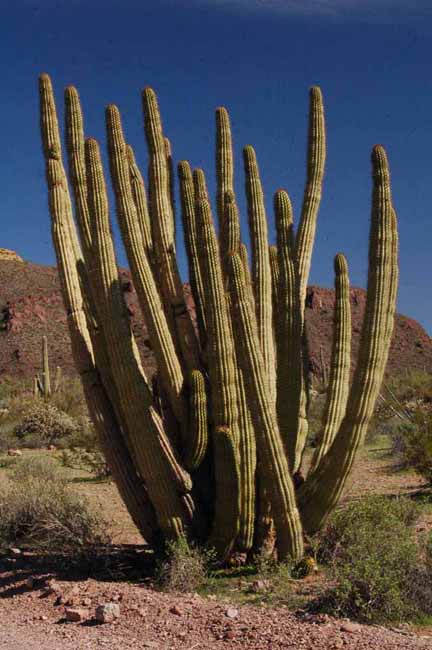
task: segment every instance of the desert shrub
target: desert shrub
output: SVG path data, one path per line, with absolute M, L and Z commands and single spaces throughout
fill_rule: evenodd
M 393 438 L 393 448 L 394 452 L 399 458 L 403 466 L 412 468 L 423 477 L 427 480 L 429 484 L 432 484 L 432 411 L 420 407 L 415 411 L 410 424 L 404 424 L 399 426 Z
M 82 470 L 88 472 L 99 479 L 107 479 L 110 475 L 110 471 L 103 454 L 99 449 L 91 450 L 87 450 L 80 447 L 70 447 L 72 448 L 62 449 L 60 456 L 60 461 L 64 467 Z
M 87 501 L 74 495 L 67 486 L 55 461 L 44 458 L 23 458 L 18 462 L 8 483 L 0 487 L 0 547 L 16 546 L 27 549 L 44 551 L 52 553 L 74 553 L 107 542 L 106 525 L 89 507 Z
M 74 419 L 88 418 L 88 411 L 85 399 L 81 382 L 77 377 L 69 377 L 68 378 L 64 378 L 59 389 L 53 393 L 49 401 L 60 410 L 66 413 Z
M 432 402 L 432 374 L 428 372 L 412 369 L 406 372 L 395 375 L 388 379 L 387 384 L 400 401 L 404 403 L 415 402 L 419 400 L 423 402 Z
M 77 429 L 73 434 L 58 441 L 57 446 L 61 449 L 60 460 L 65 467 L 87 471 L 97 478 L 106 478 L 110 476 L 110 472 L 100 445 L 98 436 L 89 418 L 82 416 L 77 419 Z
M 41 446 L 44 444 L 51 444 L 62 438 L 70 436 L 77 431 L 78 425 L 76 421 L 68 415 L 47 401 L 37 399 L 30 404 L 28 409 L 24 414 L 21 421 L 15 426 L 14 431 L 16 437 L 27 442 L 33 441 L 33 446 Z
M 163 560 L 160 561 L 157 570 L 157 582 L 160 588 L 167 591 L 186 592 L 192 592 L 204 584 L 208 576 L 210 566 L 214 560 L 214 555 L 211 551 L 207 551 L 188 544 L 187 540 L 183 538 L 176 542 L 168 542 L 166 549 L 166 554 Z
M 327 593 L 321 603 L 322 607 L 338 615 L 352 616 L 365 621 L 402 619 L 426 610 L 430 605 L 420 596 L 420 587 L 426 574 L 431 578 L 432 574 L 416 541 L 413 526 L 419 511 L 417 506 L 407 499 L 391 499 L 376 496 L 364 498 L 336 513 L 320 535 L 320 559 L 329 565 L 331 575 L 337 585 Z

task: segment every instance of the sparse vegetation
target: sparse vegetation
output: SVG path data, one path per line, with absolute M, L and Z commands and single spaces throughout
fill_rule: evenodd
M 428 551 L 417 542 L 413 526 L 419 514 L 419 508 L 409 499 L 390 499 L 379 495 L 361 499 L 336 513 L 320 536 L 321 543 L 320 552 L 321 561 L 329 566 L 331 576 L 337 585 L 327 592 L 321 602 L 321 607 L 337 615 L 344 615 L 367 621 L 402 620 L 424 613 L 431 614 L 432 576 Z
M 186 538 L 182 538 L 174 542 L 167 543 L 165 557 L 160 561 L 157 571 L 157 581 L 160 587 L 165 590 L 180 592 L 193 592 L 202 587 L 208 577 L 211 566 L 215 561 L 215 553 L 210 550 L 205 550 L 188 544 Z
M 90 509 L 86 500 L 79 498 L 70 490 L 55 461 L 43 458 L 21 458 L 13 469 L 9 482 L 0 484 L 0 548 L 14 546 L 51 553 L 77 553 L 108 541 L 106 530 L 106 525 L 96 513 Z

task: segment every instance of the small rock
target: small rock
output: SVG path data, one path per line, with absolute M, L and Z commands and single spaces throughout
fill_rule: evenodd
M 80 622 L 86 620 L 88 616 L 88 611 L 80 608 L 67 608 L 65 611 L 65 617 L 67 621 L 72 622 Z
M 87 597 L 82 599 L 82 605 L 85 606 L 89 607 L 91 604 L 91 599 Z
M 8 456 L 17 457 L 23 456 L 22 455 L 22 451 L 17 449 L 8 449 L 8 453 L 7 451 Z
M 361 631 L 362 627 L 358 624 L 348 622 L 341 625 L 340 628 L 341 631 L 349 633 L 356 633 Z
M 18 548 L 13 547 L 9 549 L 9 551 L 10 555 L 15 556 L 20 556 L 22 555 L 22 551 Z
M 39 618 L 39 620 L 43 621 L 47 621 L 48 619 L 48 617 L 44 615 L 41 615 Z
M 55 451 L 56 449 L 55 445 L 51 444 L 47 447 L 48 452 L 49 451 Z
M 254 592 L 255 593 L 265 592 L 269 589 L 270 585 L 269 581 L 267 580 L 260 579 L 252 582 L 250 586 L 250 591 Z
M 26 579 L 25 583 L 25 587 L 28 589 L 33 589 L 35 581 L 33 577 L 30 577 Z
M 235 638 L 236 636 L 235 632 L 232 630 L 227 630 L 225 633 L 223 638 L 227 640 L 231 640 Z
M 115 621 L 120 615 L 120 608 L 118 604 L 114 603 L 108 603 L 97 606 L 95 614 L 96 620 L 101 623 L 111 623 Z
M 228 608 L 225 612 L 225 614 L 228 618 L 233 619 L 238 617 L 239 613 L 238 609 L 232 608 Z
M 63 596 L 62 591 L 62 589 L 58 583 L 54 580 L 50 580 L 43 586 L 42 590 L 43 594 L 48 595 L 54 594 L 58 597 L 62 597 Z
M 176 615 L 181 616 L 183 612 L 182 611 L 177 605 L 175 605 L 171 607 L 169 611 L 173 614 Z
M 344 642 L 341 638 L 336 638 L 333 640 L 332 647 L 331 645 L 332 650 L 337 650 L 344 647 L 345 643 Z

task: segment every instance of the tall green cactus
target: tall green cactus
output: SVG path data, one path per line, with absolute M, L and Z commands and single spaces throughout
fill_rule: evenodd
M 311 90 L 306 183 L 299 225 L 295 233 L 291 202 L 285 190 L 277 190 L 274 200 L 277 244 L 269 246 L 263 191 L 254 150 L 249 146 L 243 149 L 252 264 L 250 269 L 234 187 L 234 158 L 230 119 L 225 107 L 216 110 L 217 236 L 203 170 L 192 171 L 186 160 L 178 165 L 182 220 L 197 322 L 192 322 L 179 273 L 175 246 L 176 206 L 171 145 L 164 135 L 155 92 L 147 87 L 143 92 L 144 125 L 149 153 L 149 176 L 147 187 L 123 132 L 119 110 L 113 105 L 106 109 L 108 155 L 118 221 L 140 305 L 144 315 L 158 370 L 155 379 L 146 376 L 123 301 L 113 241 L 105 179 L 98 144 L 84 137 L 84 125 L 78 93 L 73 87 L 66 88 L 66 138 L 72 199 L 63 162 L 55 104 L 49 76 L 40 76 L 41 124 L 54 244 L 76 366 L 81 377 L 88 405 L 120 494 L 142 535 L 152 544 L 184 536 L 215 547 L 222 561 L 236 554 L 254 551 L 274 534 L 279 559 L 303 557 L 304 533 L 315 533 L 338 502 L 364 438 L 384 372 L 392 333 L 398 276 L 396 215 L 392 205 L 387 160 L 382 146 L 373 148 L 373 192 L 366 313 L 353 383 L 349 387 L 351 334 L 348 268 L 343 255 L 335 256 L 336 292 L 334 333 L 328 396 L 318 445 L 306 480 L 300 480 L 307 432 L 307 397 L 304 371 L 305 299 L 325 166 L 325 128 L 322 95 L 318 87 Z

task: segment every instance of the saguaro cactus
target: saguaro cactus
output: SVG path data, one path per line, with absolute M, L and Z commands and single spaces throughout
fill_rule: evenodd
M 287 191 L 277 190 L 274 200 L 277 242 L 269 247 L 267 219 L 256 153 L 250 145 L 244 149 L 244 159 L 252 265 L 250 270 L 234 189 L 233 145 L 229 115 L 224 107 L 216 110 L 217 236 L 203 170 L 192 171 L 187 160 L 178 164 L 182 222 L 197 322 L 192 323 L 175 257 L 176 214 L 172 151 L 163 129 L 156 94 L 148 87 L 143 92 L 144 125 L 149 155 L 148 194 L 131 146 L 125 141 L 119 109 L 111 104 L 106 111 L 108 154 L 120 230 L 157 365 L 157 376 L 146 376 L 128 318 L 120 288 L 104 174 L 97 142 L 86 139 L 78 92 L 72 87 L 66 88 L 66 137 L 72 195 L 71 199 L 62 154 L 54 98 L 49 76 L 40 76 L 41 131 L 46 165 L 53 238 L 76 366 L 81 376 L 88 405 L 119 491 L 140 532 L 152 544 L 183 537 L 215 547 L 221 559 L 257 549 L 272 528 L 279 559 L 302 558 L 305 533 L 314 534 L 338 502 L 367 429 L 385 369 L 392 331 L 398 276 L 396 218 L 391 199 L 388 165 L 383 147 L 375 146 L 372 153 L 373 189 L 367 300 L 358 363 L 350 386 L 350 311 L 348 266 L 342 254 L 335 256 L 336 294 L 334 335 L 327 400 L 318 446 L 307 478 L 300 480 L 307 432 L 307 404 L 304 372 L 305 298 L 325 166 L 325 130 L 322 94 L 318 88 L 311 89 L 306 189 L 297 233 Z
M 46 336 L 42 336 L 42 353 L 41 357 L 42 363 L 42 370 L 40 375 L 35 375 L 33 382 L 33 393 L 34 397 L 42 396 L 45 398 L 50 398 L 52 393 L 56 393 L 60 388 L 62 373 L 61 368 L 57 365 L 53 388 L 52 388 L 49 360 L 48 340 Z

